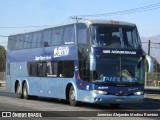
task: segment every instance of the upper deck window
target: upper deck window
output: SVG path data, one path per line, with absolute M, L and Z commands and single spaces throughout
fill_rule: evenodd
M 62 40 L 63 36 L 63 27 L 57 27 L 59 28 L 55 28 L 52 33 L 52 42 L 51 40 L 52 44 L 53 45 L 62 45 L 63 41 L 62 42 L 63 38 Z
M 92 37 L 92 44 L 95 46 L 101 47 L 114 48 L 128 48 L 135 49 L 140 47 L 141 46 L 137 29 L 133 26 L 128 26 L 112 25 L 93 25 L 92 27 L 91 25 Z
M 24 36 L 25 38 L 23 42 L 24 45 L 23 46 L 24 49 L 27 49 L 32 47 L 32 43 L 33 37 L 32 33 L 29 33 Z M 17 42 L 16 40 L 16 44 L 17 44 L 21 45 L 18 43 Z
M 71 44 L 75 43 L 75 30 L 73 25 L 69 25 L 69 26 L 64 27 L 64 31 L 63 40 L 64 44 Z
M 51 37 L 52 33 L 51 35 L 52 31 L 50 30 L 44 30 L 43 35 L 43 46 L 46 47 L 50 46 L 51 44 Z
M 30 32 L 28 33 L 15 35 L 9 36 L 8 41 L 8 49 L 11 50 L 29 49 L 33 48 L 48 47 L 58 45 L 66 45 L 75 44 L 75 28 L 73 24 L 72 25 L 68 25 L 57 27 L 55 27 L 47 29 L 34 32 Z
M 88 43 L 87 32 L 87 26 L 84 24 L 77 24 L 76 28 L 77 26 L 77 40 L 79 44 L 88 44 L 89 42 Z

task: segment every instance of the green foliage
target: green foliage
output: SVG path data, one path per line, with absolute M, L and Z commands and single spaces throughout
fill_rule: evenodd
M 5 72 L 6 60 L 6 51 L 4 47 L 2 46 L 0 46 L 0 72 Z

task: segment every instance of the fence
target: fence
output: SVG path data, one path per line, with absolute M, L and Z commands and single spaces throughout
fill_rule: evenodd
M 160 73 L 147 73 L 146 71 L 145 76 L 145 87 L 144 85 L 145 89 L 151 89 L 160 90 Z

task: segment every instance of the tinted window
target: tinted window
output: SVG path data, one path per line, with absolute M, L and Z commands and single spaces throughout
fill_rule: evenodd
M 74 61 L 64 61 L 63 68 L 63 73 L 65 78 L 72 78 L 74 75 Z
M 63 40 L 64 44 L 73 44 L 75 41 L 75 35 L 74 26 L 72 25 L 70 26 L 68 26 L 64 27 L 64 33 Z
M 88 81 L 90 80 L 90 64 L 88 60 L 86 59 L 81 59 L 83 60 L 79 60 L 79 70 L 80 76 L 83 80 Z
M 37 66 L 38 72 L 38 76 L 41 77 L 45 77 L 47 75 L 46 71 L 47 65 L 46 67 L 46 62 L 39 62 Z
M 23 42 L 24 40 L 23 35 L 20 35 L 16 36 L 15 49 L 22 49 L 23 47 Z
M 8 49 L 10 50 L 14 50 L 15 49 L 15 45 L 16 41 L 15 43 L 16 38 L 15 40 L 16 37 L 14 36 L 10 36 L 8 39 Z
M 33 36 L 32 48 L 41 47 L 43 45 L 41 37 L 41 32 L 35 32 L 34 31 Z
M 57 27 L 43 30 L 35 32 L 27 33 L 26 34 L 10 36 L 8 40 L 9 40 L 8 45 L 8 49 L 12 50 L 19 49 L 26 49 L 42 47 L 48 47 L 54 45 L 75 44 L 75 32 L 74 25 L 67 25 L 65 26 Z M 84 32 L 79 32 L 79 36 L 82 36 L 81 39 L 82 37 L 83 41 L 87 40 L 83 37 L 86 36 L 85 30 Z M 82 34 L 84 35 L 81 35 Z
M 32 76 L 37 76 L 37 63 L 35 62 L 32 63 L 31 62 L 29 67 L 28 65 L 29 69 L 29 75 Z
M 88 42 L 87 37 L 87 29 L 86 25 L 82 24 L 77 24 L 76 29 L 77 27 L 77 37 L 78 43 L 85 44 L 89 43 Z
M 45 30 L 43 33 L 43 39 L 44 45 L 42 46 L 47 47 L 51 45 L 51 37 L 52 31 L 50 30 Z
M 138 32 L 135 26 L 125 26 L 117 25 L 113 26 L 109 25 L 93 25 L 92 27 L 91 25 L 92 35 L 92 44 L 95 46 L 102 46 L 108 48 L 123 48 L 128 49 L 126 48 L 131 48 L 135 49 L 141 47 L 141 44 L 139 38 Z
M 74 61 L 54 61 L 56 62 L 50 61 L 46 61 L 48 62 L 29 62 L 28 65 L 28 70 L 29 76 L 45 77 L 58 77 L 69 78 L 73 78 L 74 74 Z
M 63 27 L 57 27 L 59 28 L 54 28 L 52 32 L 52 37 L 51 42 L 52 40 L 52 45 L 61 45 L 63 43 L 62 39 L 63 41 L 62 37 L 63 39 Z
M 31 48 L 32 46 L 32 42 L 33 38 L 32 33 L 30 33 L 28 34 L 23 35 L 25 36 L 23 49 L 24 48 Z

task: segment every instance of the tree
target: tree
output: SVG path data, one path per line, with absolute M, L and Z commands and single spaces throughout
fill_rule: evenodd
M 6 60 L 6 51 L 4 47 L 2 46 L 0 46 L 0 72 L 5 72 Z

